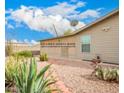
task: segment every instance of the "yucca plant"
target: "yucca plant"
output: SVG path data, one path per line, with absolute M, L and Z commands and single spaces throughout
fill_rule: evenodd
M 48 55 L 46 53 L 42 53 L 40 56 L 40 61 L 48 61 Z
M 14 75 L 16 70 L 18 70 L 19 73 L 19 67 L 21 64 L 21 62 L 20 61 L 16 62 L 18 61 L 14 58 L 16 57 L 11 57 L 13 56 L 9 57 L 6 59 L 5 68 L 5 85 L 6 87 L 10 87 L 14 85 Z
M 50 66 L 51 65 L 48 65 L 42 68 L 40 72 L 38 74 L 37 69 L 37 65 L 34 59 L 29 63 L 31 64 L 25 63 L 23 63 L 20 68 L 21 70 L 19 74 L 18 71 L 16 71 L 15 76 L 15 82 L 18 93 L 51 93 L 52 91 L 56 91 L 56 89 L 51 89 L 50 86 L 56 82 L 55 80 L 50 77 L 50 74 L 47 75 L 45 74 L 48 70 Z

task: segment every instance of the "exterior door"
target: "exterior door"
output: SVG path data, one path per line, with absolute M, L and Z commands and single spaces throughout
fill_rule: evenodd
M 61 56 L 64 57 L 68 57 L 68 47 L 61 47 Z

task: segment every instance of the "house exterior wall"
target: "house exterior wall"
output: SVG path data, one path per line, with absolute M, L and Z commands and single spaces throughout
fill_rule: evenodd
M 42 47 L 42 44 L 41 47 L 41 53 L 47 53 L 49 57 L 58 58 L 75 58 L 76 54 L 76 53 L 75 49 L 77 48 L 70 46 L 71 47 L 67 46 L 61 46 L 47 47 Z M 76 41 L 75 37 L 77 36 L 72 36 L 74 37 L 69 37 L 58 39 L 49 40 L 45 41 L 42 41 L 42 43 L 52 43 L 50 42 L 55 43 L 67 43 L 65 44 L 70 43 L 75 43 Z M 63 57 L 62 52 L 64 52 L 64 49 L 62 48 L 68 48 L 68 56 L 64 56 Z
M 76 53 L 78 58 L 87 59 L 89 60 L 93 58 L 98 55 L 99 56 L 101 57 L 102 61 L 107 62 L 114 63 L 118 63 L 119 61 L 119 15 L 117 14 L 115 15 L 114 15 L 93 26 L 84 31 L 83 31 L 77 35 L 77 44 L 76 51 L 77 49 Z M 91 48 L 90 46 L 91 50 L 90 53 L 82 53 L 81 50 L 81 44 L 80 40 L 81 36 L 85 36 L 86 35 L 90 35 L 91 37 Z M 101 29 L 106 27 L 110 27 L 108 31 L 103 31 L 103 29 Z
M 102 21 L 97 23 L 90 27 L 82 31 L 81 32 L 74 35 L 73 36 L 63 37 L 59 40 L 62 42 L 69 42 L 75 43 L 75 47 L 68 47 L 68 56 L 63 58 L 67 58 L 82 59 L 90 60 L 97 56 L 97 55 L 100 56 L 103 62 L 116 63 L 120 62 L 119 61 L 119 14 L 117 13 L 113 15 L 107 18 Z M 57 58 L 62 57 L 62 49 L 59 45 L 59 47 L 42 47 L 41 45 L 41 52 L 44 52 L 48 54 L 48 56 Z M 81 51 L 81 37 L 86 35 L 90 35 L 91 39 L 91 44 L 90 48 L 92 50 L 88 53 L 84 52 Z M 58 39 L 50 39 L 52 40 L 41 41 L 42 43 L 55 42 L 59 42 Z M 107 29 L 109 30 L 104 31 L 103 28 Z

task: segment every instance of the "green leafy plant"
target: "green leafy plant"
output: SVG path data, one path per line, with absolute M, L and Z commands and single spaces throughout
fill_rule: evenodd
M 6 87 L 10 87 L 14 85 L 14 74 L 17 69 L 19 73 L 19 67 L 21 64 L 21 62 L 20 61 L 16 62 L 18 61 L 14 58 L 16 57 L 11 57 L 13 56 L 9 57 L 6 59 L 5 68 L 5 85 Z
M 6 93 L 10 93 L 12 92 L 6 91 L 4 92 Z
M 40 61 L 48 61 L 48 57 L 46 53 L 42 53 L 40 56 Z
M 95 70 L 95 76 L 100 79 L 107 81 L 112 81 L 119 82 L 119 69 L 115 68 L 109 68 L 97 67 Z
M 14 53 L 13 56 L 18 57 L 32 57 L 33 56 L 31 51 L 19 51 L 21 52 Z
M 73 30 L 69 29 L 65 31 L 64 34 L 65 35 L 69 35 L 73 32 L 71 31 Z
M 11 56 L 13 53 L 13 46 L 11 41 L 10 41 L 6 43 L 5 50 L 7 56 Z
M 20 73 L 18 73 L 17 69 L 15 75 L 15 80 L 16 88 L 18 89 L 18 93 L 52 93 L 52 91 L 56 91 L 56 89 L 51 89 L 50 86 L 56 82 L 55 80 L 50 77 L 50 74 L 47 75 L 45 74 L 48 70 L 50 66 L 51 65 L 48 65 L 42 68 L 40 72 L 38 74 L 37 70 L 37 66 L 35 60 L 33 60 L 29 63 L 31 64 L 23 63 L 23 65 L 21 65 L 20 69 L 21 69 Z

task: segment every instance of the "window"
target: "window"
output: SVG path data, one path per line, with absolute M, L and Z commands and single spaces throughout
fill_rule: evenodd
M 91 37 L 88 35 L 84 36 L 82 36 L 81 39 L 81 48 L 82 52 L 90 52 L 90 47 Z

